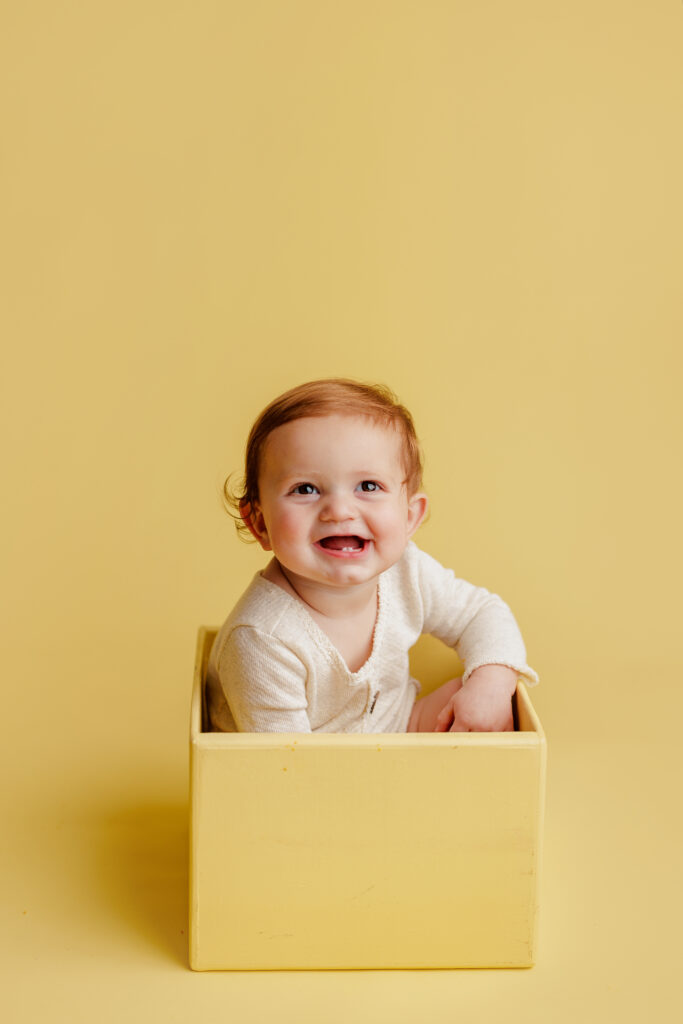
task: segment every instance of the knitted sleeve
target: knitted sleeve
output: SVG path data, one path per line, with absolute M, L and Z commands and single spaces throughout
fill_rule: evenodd
M 515 618 L 506 603 L 498 596 L 456 577 L 452 570 L 445 568 L 430 556 L 416 548 L 416 570 L 424 617 L 423 631 L 432 634 L 457 651 L 465 666 L 464 681 L 476 669 L 486 664 L 501 664 L 516 670 L 530 686 L 538 683 L 538 675 L 527 665 L 525 646 Z
M 306 669 L 300 659 L 281 641 L 251 626 L 241 625 L 233 629 L 222 648 L 218 661 L 218 673 L 223 691 L 239 732 L 312 732 L 307 712 Z

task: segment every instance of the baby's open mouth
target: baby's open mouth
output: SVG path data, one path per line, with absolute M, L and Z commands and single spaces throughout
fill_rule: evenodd
M 362 551 L 367 542 L 364 538 L 356 535 L 349 535 L 347 536 L 331 536 L 323 538 L 319 541 L 320 546 L 328 550 L 337 551 Z

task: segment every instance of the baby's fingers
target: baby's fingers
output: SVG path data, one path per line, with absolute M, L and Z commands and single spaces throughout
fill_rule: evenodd
M 434 732 L 443 732 L 448 731 L 454 718 L 454 710 L 450 701 L 448 704 L 444 706 L 437 716 Z

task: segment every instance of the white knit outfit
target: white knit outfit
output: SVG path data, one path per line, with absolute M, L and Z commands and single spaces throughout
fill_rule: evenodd
M 460 579 L 410 542 L 400 561 L 379 576 L 379 603 L 371 656 L 357 672 L 351 672 L 336 648 L 299 600 L 258 573 L 220 630 L 212 647 L 207 676 L 207 703 L 211 730 L 233 732 L 324 732 L 361 733 L 405 732 L 420 684 L 409 676 L 408 652 L 422 633 L 430 633 L 457 650 L 465 666 L 464 680 L 478 667 L 495 663 L 512 667 L 532 685 L 539 679 L 527 665 L 523 640 L 511 611 L 499 597 Z

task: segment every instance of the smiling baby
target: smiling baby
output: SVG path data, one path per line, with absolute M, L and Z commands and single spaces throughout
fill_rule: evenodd
M 212 647 L 207 676 L 207 706 L 213 731 L 378 733 L 383 732 L 508 731 L 513 729 L 511 698 L 520 675 L 533 685 L 538 677 L 527 665 L 524 644 L 512 613 L 499 597 L 459 579 L 410 541 L 427 512 L 427 496 L 421 491 L 423 462 L 411 415 L 387 388 L 343 379 L 328 379 L 302 384 L 274 400 L 257 418 L 247 441 L 245 483 L 238 495 L 225 488 L 239 527 L 273 555 L 263 571 L 258 572 L 220 630 Z M 416 701 L 421 685 L 409 675 L 408 652 L 422 633 L 432 634 L 457 651 L 464 664 L 464 674 Z

